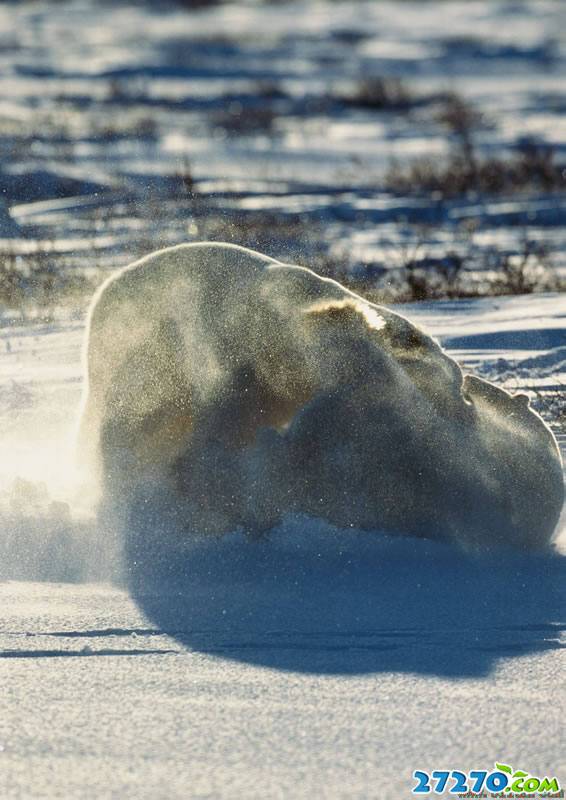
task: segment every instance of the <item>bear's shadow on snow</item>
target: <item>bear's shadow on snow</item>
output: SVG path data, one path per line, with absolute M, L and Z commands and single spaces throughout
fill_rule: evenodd
M 266 536 L 255 539 L 237 532 L 221 537 L 190 537 L 190 543 L 180 547 L 174 533 L 175 521 L 145 509 L 132 522 L 126 541 L 126 569 L 131 594 L 148 619 L 188 649 L 274 669 L 321 674 L 353 674 L 393 672 L 463 678 L 488 676 L 501 660 L 565 647 L 560 641 L 566 606 L 566 558 L 555 553 L 529 554 L 505 550 L 470 556 L 444 543 L 372 533 L 340 531 L 306 518 L 289 520 Z

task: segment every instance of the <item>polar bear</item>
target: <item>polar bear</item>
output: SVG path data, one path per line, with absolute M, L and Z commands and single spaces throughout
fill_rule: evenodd
M 239 528 L 255 534 L 271 529 L 288 513 L 312 514 L 338 526 L 454 540 L 471 549 L 503 544 L 526 548 L 547 546 L 556 525 L 564 497 L 562 462 L 553 435 L 523 396 L 514 396 L 478 378 L 466 375 L 433 339 L 396 312 L 376 305 L 304 267 L 285 264 L 240 246 L 218 243 L 194 243 L 168 248 L 150 255 L 112 275 L 97 292 L 90 309 L 85 354 L 86 379 L 79 434 L 79 451 L 95 471 L 104 497 L 124 509 L 157 491 L 176 505 L 184 532 L 222 534 Z

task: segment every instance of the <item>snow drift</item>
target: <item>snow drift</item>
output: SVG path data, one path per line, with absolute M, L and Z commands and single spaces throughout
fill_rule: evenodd
M 111 276 L 96 295 L 90 312 L 86 358 L 88 376 L 79 431 L 79 448 L 97 474 L 106 505 L 126 521 L 150 506 L 175 509 L 175 536 L 219 534 L 238 530 L 257 535 L 278 525 L 289 513 L 321 518 L 333 526 L 446 539 L 474 550 L 501 544 L 533 549 L 549 543 L 564 501 L 561 458 L 551 432 L 521 395 L 514 397 L 479 378 L 464 374 L 435 341 L 400 315 L 377 306 L 305 268 L 284 264 L 249 250 L 228 244 L 207 243 L 176 246 L 153 254 Z

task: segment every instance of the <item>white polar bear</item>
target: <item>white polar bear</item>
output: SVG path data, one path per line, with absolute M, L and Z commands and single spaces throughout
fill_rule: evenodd
M 562 506 L 564 491 L 560 456 L 553 435 L 523 396 L 514 397 L 477 377 L 465 376 L 434 340 L 397 313 L 375 305 L 303 267 L 287 265 L 242 247 L 217 243 L 179 245 L 152 254 L 113 275 L 96 294 L 89 315 L 86 355 L 87 379 L 80 428 L 80 450 L 96 468 L 104 495 L 124 508 L 157 491 L 177 506 L 182 528 L 199 533 L 223 533 L 239 527 L 251 532 L 267 531 L 288 512 L 319 516 L 338 526 L 453 539 L 470 548 L 502 544 L 534 548 L 549 543 Z

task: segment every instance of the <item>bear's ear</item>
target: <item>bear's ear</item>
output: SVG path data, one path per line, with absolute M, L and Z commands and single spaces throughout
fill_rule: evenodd
M 530 399 L 528 395 L 524 393 L 519 393 L 514 395 L 513 394 L 513 399 L 516 403 L 516 404 L 524 407 L 529 408 L 530 404 Z
M 373 306 L 351 298 L 340 300 L 321 301 L 308 307 L 305 313 L 316 319 L 317 317 L 334 322 L 345 327 L 353 323 L 363 322 L 368 330 L 374 331 L 383 329 L 386 325 L 386 321 Z

